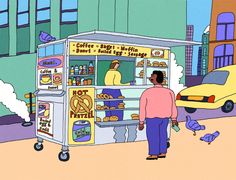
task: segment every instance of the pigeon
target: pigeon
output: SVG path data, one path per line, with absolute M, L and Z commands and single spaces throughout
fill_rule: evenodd
M 215 139 L 215 138 L 219 136 L 221 134 L 219 133 L 221 132 L 217 131 L 212 134 L 205 134 L 202 138 L 201 136 L 200 140 L 206 142 L 210 145 L 212 141 L 213 142 Z
M 196 120 L 191 120 L 191 117 L 190 116 L 186 116 L 186 125 L 185 123 L 186 128 L 194 132 L 194 134 L 192 135 L 196 136 L 196 131 L 205 130 L 205 126 L 204 125 L 200 125 Z
M 40 30 L 39 39 L 40 41 L 44 43 L 47 43 L 51 41 L 55 41 L 56 39 L 56 38 L 45 32 L 41 31 Z

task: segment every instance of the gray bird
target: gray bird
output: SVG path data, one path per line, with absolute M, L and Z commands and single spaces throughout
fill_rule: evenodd
M 217 131 L 212 134 L 205 134 L 204 136 L 200 138 L 200 140 L 206 142 L 210 145 L 212 141 L 213 142 L 220 134 L 220 133 L 221 132 Z
M 186 116 L 186 123 L 185 124 L 186 128 L 194 132 L 194 134 L 192 135 L 196 136 L 196 131 L 205 130 L 205 126 L 204 125 L 200 125 L 196 120 L 192 120 L 190 116 L 188 116 L 190 115 Z

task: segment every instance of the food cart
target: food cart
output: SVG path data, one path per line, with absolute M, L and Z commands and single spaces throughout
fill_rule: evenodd
M 143 91 L 152 85 L 148 80 L 153 70 L 159 70 L 163 71 L 165 79 L 163 85 L 168 88 L 171 76 L 170 69 L 170 53 L 171 47 L 187 45 L 192 45 L 195 43 L 186 41 L 154 38 L 118 33 L 96 31 L 70 36 L 65 39 L 43 44 L 38 46 L 36 73 L 36 81 L 37 91 L 35 92 L 36 98 L 36 130 L 37 142 L 34 146 L 35 150 L 39 151 L 43 149 L 43 140 L 45 140 L 62 145 L 62 149 L 58 156 L 61 161 L 66 161 L 70 159 L 69 146 L 130 142 L 146 140 L 146 132 L 137 130 L 139 119 L 139 99 Z M 114 60 L 119 60 L 121 64 L 119 70 L 122 75 L 122 82 L 127 82 L 136 81 L 135 85 L 125 86 L 105 86 L 104 81 L 105 75 L 109 68 L 110 63 Z M 114 97 L 104 93 L 103 89 L 120 89 L 122 96 Z M 112 114 L 113 110 L 122 112 L 122 120 Z M 109 107 L 108 102 L 115 102 L 120 102 L 118 106 L 114 107 Z M 167 129 L 170 137 L 170 128 Z

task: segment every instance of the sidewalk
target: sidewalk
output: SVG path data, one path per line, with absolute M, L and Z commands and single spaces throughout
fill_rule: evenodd
M 193 133 L 185 128 L 185 123 L 180 123 L 181 132 L 172 132 L 171 144 L 166 158 L 153 161 L 147 161 L 148 145 L 146 141 L 131 143 L 122 143 L 92 146 L 86 146 L 70 147 L 70 160 L 64 163 L 58 160 L 58 154 L 61 150 L 61 146 L 57 144 L 44 141 L 44 149 L 40 152 L 35 151 L 33 147 L 34 143 L 36 143 L 36 139 L 17 141 L 6 143 L 0 143 L 0 151 L 2 152 L 1 161 L 1 170 L 0 179 L 41 180 L 63 180 L 67 179 L 102 180 L 175 180 L 235 180 L 235 166 L 236 158 L 235 154 L 236 148 L 236 142 L 234 139 L 234 134 L 236 123 L 236 116 L 229 118 L 224 118 L 202 121 L 201 124 L 206 125 L 206 131 L 197 132 L 197 136 L 193 136 Z M 210 145 L 198 139 L 206 133 L 211 133 L 217 130 L 222 134 Z

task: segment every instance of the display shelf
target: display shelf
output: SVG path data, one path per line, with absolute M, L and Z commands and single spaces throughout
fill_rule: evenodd
M 146 66 L 146 68 L 154 68 L 159 69 L 157 68 L 162 69 L 167 69 L 168 67 L 169 66 L 164 67 L 154 66 Z M 136 68 L 143 68 L 145 67 L 136 66 Z
M 135 76 L 135 78 L 143 79 L 144 77 Z
M 124 126 L 133 125 L 137 125 L 139 124 L 139 120 L 124 120 L 122 121 L 117 121 L 113 122 L 115 121 L 101 122 L 95 122 L 96 125 L 102 128 L 109 127 L 117 127 Z
M 143 79 L 144 77 L 135 76 L 135 78 L 138 78 Z M 164 79 L 168 79 L 168 77 L 164 77 Z M 151 77 L 146 77 L 148 79 Z
M 83 75 L 69 75 L 69 77 L 83 77 L 96 76 L 93 74 L 87 74 Z
M 127 101 L 133 101 L 141 99 L 139 98 L 124 98 L 122 99 L 95 99 L 96 102 L 100 102 L 109 101 L 116 101 L 120 100 Z
M 109 109 L 99 110 L 96 109 L 95 111 L 99 112 L 106 111 L 112 111 L 121 110 L 125 111 L 123 110 L 128 111 L 132 111 L 139 110 L 139 108 L 125 108 L 123 109 L 111 109 L 113 110 Z

